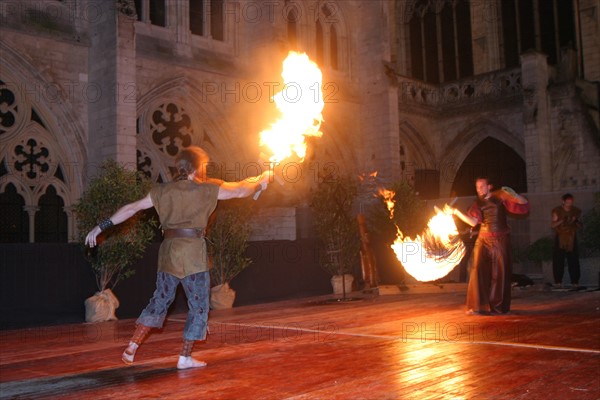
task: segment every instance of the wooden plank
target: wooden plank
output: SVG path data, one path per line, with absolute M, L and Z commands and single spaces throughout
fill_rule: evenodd
M 519 293 L 513 304 L 514 312 L 504 316 L 467 317 L 463 310 L 464 296 L 453 293 L 368 297 L 361 301 L 346 304 L 320 305 L 321 298 L 260 305 L 211 313 L 211 334 L 206 342 L 197 344 L 193 355 L 208 362 L 207 368 L 183 371 L 175 369 L 185 316 L 174 314 L 161 332 L 153 333 L 139 349 L 134 366 L 125 366 L 119 358 L 134 328 L 134 319 L 93 325 L 81 324 L 0 332 L 0 397 L 105 398 L 289 399 L 508 398 L 539 398 L 590 399 L 600 397 L 600 323 L 597 312 L 600 302 L 600 293 Z

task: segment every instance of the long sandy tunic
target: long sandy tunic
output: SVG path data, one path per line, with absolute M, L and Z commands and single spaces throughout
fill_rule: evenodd
M 568 211 L 561 206 L 552 209 L 552 214 L 556 215 L 558 219 L 563 221 L 563 223 L 555 228 L 556 233 L 558 237 L 558 244 L 559 248 L 568 252 L 573 251 L 575 244 L 576 232 L 580 225 L 579 218 L 581 217 L 582 211 L 578 208 L 574 206 Z
M 152 202 L 158 213 L 162 229 L 172 229 L 191 228 L 203 231 L 206 227 L 209 216 L 217 206 L 219 186 L 208 183 L 196 183 L 192 181 L 186 180 L 161 184 L 151 189 L 150 194 Z M 158 263 L 158 271 L 171 274 L 181 279 L 190 275 L 208 270 L 208 261 L 206 243 L 204 237 L 197 238 L 176 238 L 164 239 L 159 250 Z

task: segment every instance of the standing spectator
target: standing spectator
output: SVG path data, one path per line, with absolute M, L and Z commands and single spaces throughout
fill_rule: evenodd
M 574 198 L 572 194 L 567 193 L 562 196 L 562 205 L 553 209 L 551 214 L 552 218 L 551 227 L 556 231 L 553 253 L 553 271 L 555 287 L 562 288 L 562 280 L 564 272 L 564 262 L 566 257 L 568 265 L 569 275 L 574 289 L 577 290 L 579 285 L 580 273 L 580 267 L 576 232 L 581 226 L 580 218 L 582 213 L 580 209 L 574 206 Z

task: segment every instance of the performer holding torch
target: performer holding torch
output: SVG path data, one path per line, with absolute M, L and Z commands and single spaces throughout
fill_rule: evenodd
M 467 293 L 467 314 L 507 313 L 510 309 L 511 297 L 511 282 L 512 266 L 509 229 L 507 222 L 507 211 L 516 214 L 527 214 L 529 210 L 528 200 L 507 187 L 503 187 L 499 190 L 492 191 L 493 186 L 487 177 L 477 178 L 475 183 L 478 196 L 466 215 L 455 208 L 452 213 L 471 226 L 482 224 L 473 251 L 473 261 Z
M 175 297 L 177 285 L 182 284 L 188 301 L 189 310 L 183 334 L 183 345 L 177 365 L 178 370 L 203 366 L 207 364 L 191 357 L 194 341 L 206 339 L 209 304 L 210 278 L 208 267 L 206 243 L 204 239 L 205 228 L 209 217 L 217 205 L 217 200 L 223 200 L 247 197 L 267 187 L 272 174 L 269 170 L 258 176 L 238 182 L 223 182 L 219 185 L 206 179 L 205 169 L 209 160 L 208 156 L 200 147 L 188 147 L 176 157 L 176 166 L 178 174 L 174 181 L 156 186 L 144 198 L 120 208 L 114 215 L 102 221 L 88 233 L 85 243 L 91 247 L 97 245 L 97 236 L 115 224 L 121 223 L 139 211 L 152 207 L 156 208 L 165 235 L 159 251 L 156 289 L 149 303 L 136 322 L 137 326 L 129 344 L 122 355 L 122 360 L 127 364 L 132 364 L 136 352 L 152 328 L 161 328 L 170 305 Z

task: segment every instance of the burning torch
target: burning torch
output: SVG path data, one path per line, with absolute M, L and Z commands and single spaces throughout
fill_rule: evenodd
M 268 158 L 262 151 L 259 156 L 258 163 L 260 165 L 268 165 L 268 167 L 273 173 L 274 180 L 281 186 L 283 186 L 285 182 L 284 182 L 283 178 L 276 174 L 275 168 L 280 164 L 276 162 L 268 161 Z M 265 190 L 266 186 L 261 186 L 261 189 L 257 190 L 254 195 L 252 199 L 256 200 L 260 197 L 261 193 Z
M 297 156 L 303 161 L 306 151 L 306 136 L 313 136 L 319 137 L 323 134 L 319 131 L 322 120 L 322 112 L 324 105 L 322 90 L 322 73 L 318 67 L 307 55 L 294 52 L 290 52 L 283 62 L 283 70 L 281 75 L 284 83 L 283 89 L 274 95 L 272 99 L 280 112 L 278 119 L 272 123 L 270 128 L 260 132 L 260 145 L 267 147 L 272 156 L 268 157 L 262 153 L 259 158 L 259 163 L 275 168 L 285 159 L 293 155 Z M 275 179 L 280 185 L 284 184 L 283 178 L 274 173 Z M 255 200 L 259 197 L 262 190 L 259 190 L 254 196 Z M 291 96 L 288 92 L 296 94 Z

